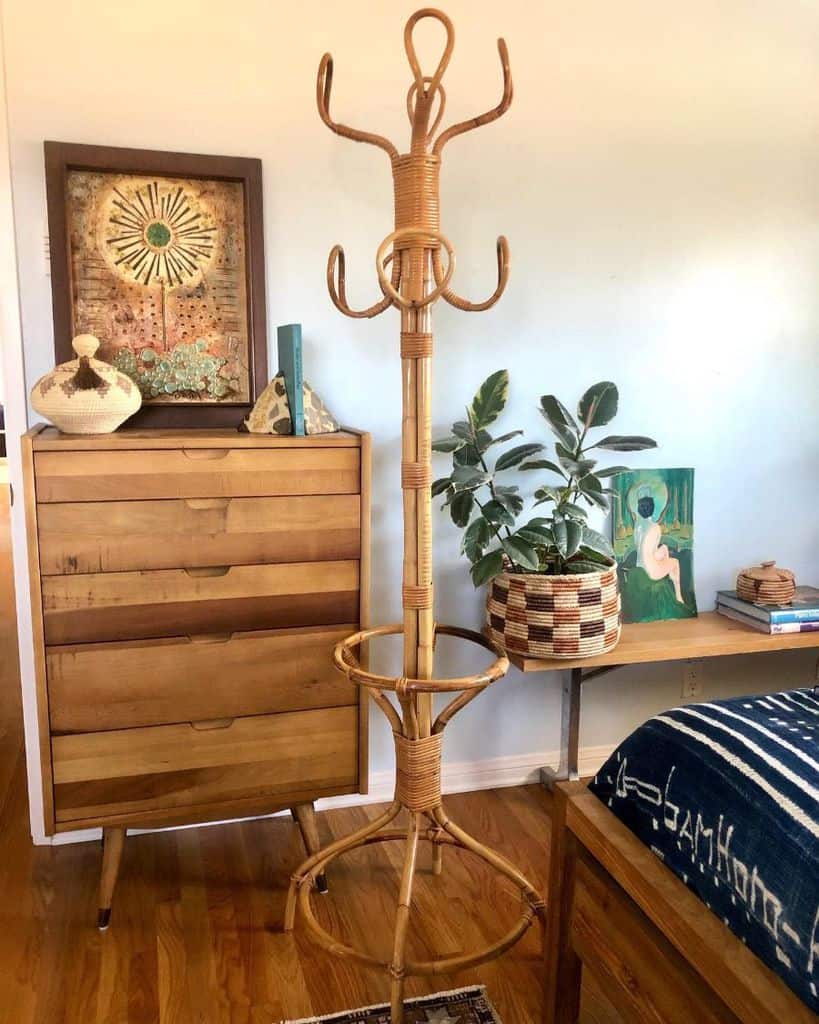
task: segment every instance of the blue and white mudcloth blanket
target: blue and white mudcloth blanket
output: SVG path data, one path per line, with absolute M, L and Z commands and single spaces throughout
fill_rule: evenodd
M 596 776 L 590 788 L 726 925 L 810 1007 L 819 1012 L 819 697 L 811 689 L 683 706 L 653 717 L 622 743 Z

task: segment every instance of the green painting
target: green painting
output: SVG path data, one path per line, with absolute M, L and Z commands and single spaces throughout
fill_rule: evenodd
M 624 471 L 612 479 L 612 540 L 617 560 L 622 602 L 623 622 L 630 623 L 689 618 L 697 615 L 693 573 L 693 506 L 694 470 L 684 468 Z

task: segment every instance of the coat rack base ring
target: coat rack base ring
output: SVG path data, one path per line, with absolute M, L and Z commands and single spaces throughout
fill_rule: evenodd
M 436 624 L 435 635 L 455 636 L 495 653 L 495 659 L 484 671 L 469 676 L 440 679 L 416 679 L 381 675 L 362 668 L 357 652 L 372 639 L 404 633 L 400 623 L 360 631 L 337 644 L 334 655 L 336 666 L 356 685 L 365 686 L 390 723 L 395 738 L 397 763 L 395 796 L 389 808 L 374 821 L 309 857 L 292 875 L 283 930 L 294 930 L 297 908 L 313 940 L 327 952 L 360 965 L 388 972 L 392 978 L 393 1001 L 400 1000 L 406 977 L 439 975 L 471 968 L 501 956 L 522 938 L 536 920 L 545 923 L 545 903 L 542 896 L 511 862 L 470 835 L 449 818 L 444 808 L 441 790 L 441 754 L 444 729 L 453 716 L 508 670 L 509 660 L 485 635 L 459 627 Z M 524 910 L 509 931 L 495 942 L 475 952 L 455 957 L 423 961 L 406 960 L 403 952 L 409 921 L 419 842 L 431 842 L 434 851 L 449 846 L 475 855 L 517 887 Z M 310 895 L 331 862 L 354 849 L 392 841 L 405 841 L 405 853 L 396 923 L 398 957 L 383 959 L 341 942 L 319 924 L 313 912 Z M 429 735 L 421 735 L 417 727 L 420 716 L 418 702 L 433 693 L 456 694 L 436 717 Z M 410 817 L 406 828 L 389 828 L 403 810 Z M 386 694 L 395 693 L 403 714 L 399 713 Z

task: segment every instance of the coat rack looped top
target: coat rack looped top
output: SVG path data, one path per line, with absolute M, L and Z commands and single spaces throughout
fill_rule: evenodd
M 383 149 L 390 158 L 394 183 L 395 228 L 379 246 L 374 260 L 382 297 L 367 309 L 353 310 L 347 302 L 345 256 L 341 245 L 333 246 L 327 263 L 327 282 L 331 300 L 342 313 L 353 318 L 371 318 L 394 306 L 401 315 L 400 351 L 402 367 L 402 438 L 400 459 L 404 525 L 402 623 L 366 629 L 340 642 L 333 653 L 336 666 L 354 684 L 365 688 L 393 728 L 396 751 L 396 789 L 392 805 L 369 825 L 309 857 L 292 876 L 285 915 L 285 930 L 292 931 L 298 908 L 313 939 L 330 953 L 387 972 L 391 979 L 391 1024 L 403 1022 L 404 978 L 455 972 L 494 959 L 514 945 L 537 918 L 543 923 L 544 900 L 514 865 L 457 826 L 446 814 L 441 796 L 441 749 L 444 729 L 454 715 L 508 671 L 508 658 L 480 632 L 435 623 L 433 605 L 431 495 L 431 375 L 433 348 L 431 307 L 440 298 L 462 311 L 488 310 L 501 298 L 509 278 L 509 247 L 503 235 L 497 241 L 497 285 L 491 297 L 479 303 L 464 299 L 450 287 L 457 266 L 453 245 L 440 229 L 439 179 L 443 149 L 453 138 L 500 118 L 512 102 L 513 88 L 506 43 L 497 40 L 504 85 L 500 101 L 492 110 L 438 131 L 446 111 L 446 95 L 442 80 L 451 58 L 455 42 L 453 24 L 443 12 L 426 7 L 411 16 L 404 30 L 404 44 L 413 78 L 405 100 L 411 128 L 410 151 L 402 154 L 386 137 L 336 122 L 330 112 L 334 59 L 327 53 L 320 62 L 316 91 L 319 114 L 326 125 L 338 135 Z M 444 845 L 473 853 L 514 884 L 521 894 L 522 912 L 510 930 L 491 945 L 474 953 L 437 960 L 415 961 L 407 957 L 407 940 L 419 841 L 431 842 L 433 874 L 441 873 Z M 404 841 L 405 851 L 392 949 L 381 957 L 345 945 L 319 925 L 310 900 L 317 878 L 336 857 L 358 847 L 387 841 Z M 441 634 L 486 648 L 494 659 L 483 672 L 462 677 L 434 678 L 433 651 Z M 369 670 L 366 653 L 370 641 L 389 635 L 403 635 L 403 667 L 399 676 L 384 676 Z M 445 30 L 444 50 L 433 74 L 423 74 L 412 35 L 422 19 L 436 20 Z M 454 695 L 434 719 L 432 698 L 439 693 Z M 392 825 L 403 811 L 409 822 L 399 828 Z

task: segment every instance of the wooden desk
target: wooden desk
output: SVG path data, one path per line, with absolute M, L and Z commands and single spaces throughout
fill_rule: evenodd
M 556 781 L 577 780 L 581 697 L 583 683 L 625 666 L 642 663 L 700 659 L 741 654 L 762 653 L 805 648 L 819 649 L 819 632 L 768 635 L 749 628 L 716 612 L 706 612 L 693 619 L 624 625 L 620 643 L 609 653 L 585 659 L 540 659 L 509 653 L 510 661 L 525 673 L 560 671 L 568 673 L 563 686 L 562 702 L 560 760 L 556 770 L 544 766 L 541 773 L 544 784 L 550 786 Z

